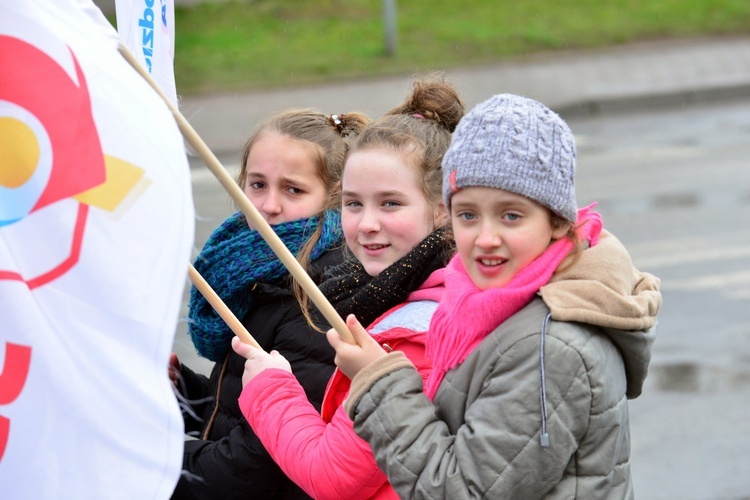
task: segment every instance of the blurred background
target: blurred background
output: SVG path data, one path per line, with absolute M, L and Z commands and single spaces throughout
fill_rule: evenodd
M 175 75 L 181 110 L 233 176 L 237 169 L 241 148 L 258 120 L 288 107 L 310 106 L 331 114 L 356 109 L 376 117 L 399 103 L 408 92 L 412 75 L 431 70 L 444 71 L 470 107 L 498 92 L 512 92 L 538 99 L 560 113 L 569 122 L 578 143 L 577 192 L 580 206 L 597 201 L 606 226 L 626 244 L 637 267 L 661 278 L 664 302 L 649 376 L 643 395 L 631 402 L 632 458 L 636 499 L 750 499 L 750 87 L 750 0 L 525 0 L 404 1 L 388 0 L 290 0 L 220 1 L 176 0 Z M 212 231 L 234 210 L 232 202 L 198 157 L 192 157 L 191 164 L 196 212 L 195 257 Z M 207 374 L 212 364 L 196 356 L 184 321 L 179 322 L 174 349 L 186 364 Z M 99 3 L 114 24 L 114 0 Z
M 552 56 L 559 50 L 589 49 L 646 40 L 750 33 L 750 3 L 746 0 L 461 0 L 404 1 L 392 0 L 175 0 L 176 49 L 175 54 L 175 73 L 178 93 L 184 95 L 207 92 L 272 88 L 355 79 L 523 59 L 535 54 L 546 53 Z M 114 0 L 96 1 L 114 23 Z

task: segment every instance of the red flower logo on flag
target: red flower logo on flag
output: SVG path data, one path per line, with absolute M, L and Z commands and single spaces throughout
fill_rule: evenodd
M 112 211 L 142 178 L 143 170 L 123 161 L 104 155 L 92 113 L 91 101 L 84 75 L 74 54 L 70 53 L 75 71 L 75 80 L 51 57 L 30 43 L 10 36 L 0 36 L 0 62 L 4 75 L 0 84 L 0 228 L 24 222 L 31 214 L 69 198 L 78 200 L 78 207 L 67 254 L 43 270 L 35 270 L 31 276 L 17 269 L 0 269 L 0 279 L 22 281 L 31 289 L 47 284 L 70 270 L 79 259 L 90 205 Z

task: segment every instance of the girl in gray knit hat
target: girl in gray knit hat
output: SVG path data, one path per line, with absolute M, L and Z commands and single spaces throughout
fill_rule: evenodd
M 424 386 L 416 370 L 401 353 L 387 353 L 364 332 L 353 314 L 346 318 L 357 344 L 346 344 L 333 329 L 327 337 L 337 351 L 336 363 L 353 381 L 345 406 L 357 432 L 374 450 L 376 460 L 401 498 L 633 498 L 630 470 L 630 443 L 627 399 L 639 396 L 647 372 L 661 298 L 658 279 L 634 268 L 626 250 L 615 237 L 603 230 L 601 218 L 591 206 L 578 210 L 575 197 L 575 143 L 567 124 L 544 105 L 520 96 L 501 94 L 478 105 L 461 120 L 443 161 L 443 197 L 449 210 L 458 252 L 445 270 L 446 292 L 434 315 L 427 336 L 427 353 L 434 367 Z

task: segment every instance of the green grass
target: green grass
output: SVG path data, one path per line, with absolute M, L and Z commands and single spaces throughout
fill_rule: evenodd
M 386 55 L 382 0 L 236 0 L 176 9 L 175 75 L 179 94 L 187 94 L 223 90 L 234 90 L 329 82 L 340 79 L 397 73 L 447 69 L 454 66 L 506 60 L 544 51 L 598 47 L 647 39 L 742 33 L 750 33 L 750 0 L 407 0 L 397 1 L 397 50 L 394 56 Z

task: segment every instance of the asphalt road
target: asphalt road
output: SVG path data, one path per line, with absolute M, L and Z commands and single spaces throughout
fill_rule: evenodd
M 580 145 L 578 181 L 579 205 L 598 199 L 605 223 L 629 248 L 638 267 L 661 277 L 664 302 L 651 370 L 643 396 L 631 403 L 633 462 L 637 499 L 701 499 L 750 498 L 750 346 L 750 101 L 736 102 L 580 120 L 571 123 Z
M 568 118 L 579 145 L 577 184 L 579 206 L 596 201 L 606 227 L 617 235 L 629 249 L 637 267 L 662 279 L 664 301 L 651 369 L 643 395 L 631 402 L 632 458 L 636 495 L 640 499 L 729 499 L 750 498 L 750 274 L 750 100 L 743 100 L 633 112 L 608 113 L 598 117 Z M 196 212 L 196 252 L 212 231 L 233 209 L 226 193 L 198 159 L 191 161 Z M 206 371 L 211 364 L 196 358 L 183 322 L 176 333 L 175 351 L 189 366 Z M 238 163 L 239 153 L 219 158 L 233 174 Z

